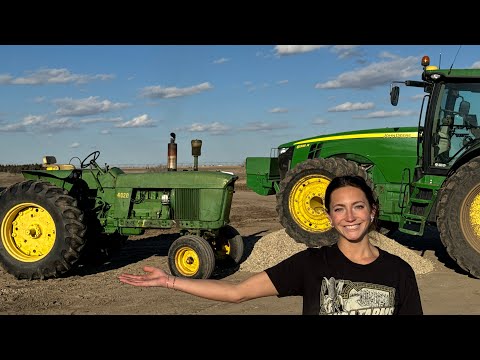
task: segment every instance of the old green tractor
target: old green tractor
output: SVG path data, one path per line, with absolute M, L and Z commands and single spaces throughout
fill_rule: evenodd
M 392 81 L 390 89 L 391 105 L 396 106 L 399 99 L 399 83 L 420 89 L 424 91 L 418 126 L 369 129 L 309 137 L 281 144 L 270 157 L 250 157 L 246 159 L 247 187 L 261 195 L 276 195 L 278 218 L 289 235 L 298 242 L 313 246 L 327 245 L 336 241 L 336 234 L 327 218 L 324 203 L 325 190 L 332 178 L 339 175 L 354 174 L 366 178 L 377 194 L 380 205 L 379 218 L 382 231 L 396 230 L 416 236 L 421 241 L 426 224 L 438 227 L 441 240 L 451 258 L 464 270 L 474 276 L 480 278 L 480 129 L 476 119 L 480 112 L 480 69 L 441 69 L 430 65 L 430 57 L 424 56 L 421 62 L 423 69 L 421 81 Z
M 168 170 L 160 172 L 128 173 L 117 167 L 101 166 L 96 162 L 101 152 L 94 151 L 79 162 L 78 166 L 71 164 L 57 164 L 54 156 L 44 157 L 44 170 L 23 170 L 24 181 L 11 185 L 0 194 L 0 262 L 6 271 L 19 279 L 45 279 L 64 275 L 77 265 L 82 256 L 100 252 L 107 253 L 120 249 L 130 235 L 141 235 L 148 229 L 178 229 L 179 237 L 170 245 L 168 253 L 168 264 L 172 274 L 189 278 L 210 278 L 218 260 L 232 260 L 237 264 L 241 261 L 244 251 L 244 242 L 238 231 L 228 223 L 237 176 L 231 173 L 216 171 L 198 171 L 197 160 L 200 154 L 201 140 L 192 140 L 192 154 L 196 162 L 193 170 L 177 171 L 175 134 L 172 133 L 168 149 Z

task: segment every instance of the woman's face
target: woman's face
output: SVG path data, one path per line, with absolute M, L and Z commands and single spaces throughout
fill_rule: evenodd
M 350 241 L 361 241 L 367 233 L 373 217 L 375 214 L 371 208 L 363 191 L 358 188 L 350 186 L 346 186 L 337 189 L 332 192 L 331 197 L 329 217 L 332 224 L 343 238 Z

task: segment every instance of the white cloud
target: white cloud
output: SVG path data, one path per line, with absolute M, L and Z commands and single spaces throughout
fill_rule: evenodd
M 147 114 L 143 114 L 130 120 L 120 124 L 115 125 L 115 127 L 120 128 L 138 128 L 151 127 L 155 127 L 154 122 Z
M 418 65 L 418 58 L 411 56 L 406 58 L 400 58 L 388 61 L 373 63 L 363 68 L 356 70 L 343 73 L 336 77 L 336 79 L 321 83 L 316 83 L 315 88 L 320 89 L 357 88 L 355 89 L 368 89 L 387 84 L 394 80 L 400 80 L 412 77 L 417 77 L 421 74 L 422 70 Z
M 9 74 L 0 74 L 0 84 L 19 85 L 36 85 L 59 84 L 67 84 L 69 83 L 84 84 L 94 80 L 107 80 L 112 79 L 116 76 L 109 74 L 101 74 L 93 75 L 75 74 L 64 68 L 58 69 L 54 68 L 50 69 L 40 69 L 32 72 L 27 76 L 15 78 Z
M 80 120 L 81 123 L 115 123 L 122 122 L 124 118 L 120 117 L 109 118 L 101 117 L 95 117 L 93 118 L 85 118 Z
M 417 94 L 413 96 L 411 96 L 412 101 L 413 100 L 419 100 L 424 99 L 422 98 L 426 95 L 423 93 L 419 93 L 421 94 Z
M 360 118 L 364 119 L 375 118 L 384 118 L 399 117 L 403 117 L 415 115 L 418 115 L 418 111 L 410 111 L 412 110 L 406 111 L 395 110 L 393 111 L 379 111 L 370 113 L 366 115 L 359 116 L 355 116 L 352 118 Z
M 146 87 L 142 90 L 141 95 L 148 98 L 171 98 L 187 96 L 203 92 L 212 89 L 213 87 L 209 82 L 205 82 L 200 84 L 184 88 L 171 87 L 153 86 Z
M 80 143 L 76 142 L 73 143 L 69 145 L 71 146 L 68 147 L 73 148 L 78 148 L 80 145 Z
M 75 100 L 71 98 L 57 99 L 53 101 L 59 107 L 55 113 L 60 116 L 82 116 L 93 115 L 117 110 L 122 109 L 130 105 L 126 103 L 114 103 L 109 100 L 101 100 L 96 96 L 90 96 L 90 97 L 82 99 Z
M 280 108 L 276 107 L 278 108 L 273 108 L 269 110 L 269 113 L 288 113 L 288 109 L 284 108 Z
M 374 103 L 371 102 L 365 103 L 356 102 L 358 103 L 345 102 L 347 103 L 344 103 L 328 109 L 328 112 L 344 112 L 349 111 L 366 110 L 374 108 Z
M 312 120 L 312 124 L 315 125 L 323 125 L 328 124 L 328 120 L 327 120 L 320 118 L 314 118 L 316 119 Z
M 231 60 L 229 58 L 225 58 L 223 57 L 219 59 L 213 61 L 214 64 L 222 64 L 227 62 Z
M 246 131 L 250 132 L 250 131 L 254 132 L 259 131 L 269 131 L 273 130 L 289 128 L 290 127 L 288 124 L 282 123 L 275 123 L 255 122 L 251 122 L 246 124 L 246 126 L 239 129 L 241 131 Z
M 359 56 L 362 54 L 359 50 L 359 45 L 336 45 L 331 48 L 331 51 L 336 54 L 337 54 L 338 58 L 342 59 L 354 57 Z
M 329 45 L 278 45 L 274 47 L 275 53 L 277 56 L 292 55 L 303 53 L 305 53 L 317 50 L 321 48 L 329 47 Z
M 32 125 L 33 125 L 45 122 L 46 120 L 46 116 L 44 115 L 26 115 L 22 121 L 22 124 L 27 125 L 25 126 Z
M 63 131 L 69 129 L 77 129 L 79 128 L 78 124 L 71 119 L 67 117 L 64 117 L 46 121 L 46 122 L 42 123 L 41 128 L 39 128 L 39 131 Z
M 11 75 L 5 74 L 0 74 L 0 84 L 3 85 L 10 84 L 13 78 Z
M 14 124 L 10 124 L 0 125 L 0 132 L 23 132 L 27 131 L 27 128 L 24 124 L 20 123 L 16 123 Z
M 69 118 L 64 117 L 62 118 L 49 119 L 44 115 L 26 115 L 21 121 L 17 123 L 0 126 L 0 132 L 15 132 L 26 131 L 35 133 L 56 132 L 79 128 L 78 124 L 73 121 Z
M 378 56 L 380 57 L 378 58 L 391 59 L 397 59 L 401 57 L 397 55 L 389 52 L 387 51 L 382 51 Z
M 222 123 L 218 122 L 213 122 L 208 124 L 198 123 L 192 123 L 192 124 L 182 128 L 176 128 L 175 131 L 202 132 L 209 133 L 213 135 L 216 135 L 223 134 L 230 130 L 230 127 Z

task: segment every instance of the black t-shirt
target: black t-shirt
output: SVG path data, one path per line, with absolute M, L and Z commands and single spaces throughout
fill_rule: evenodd
M 348 259 L 339 249 L 337 244 L 315 248 L 308 248 L 267 269 L 267 273 L 278 292 L 280 297 L 291 296 L 303 296 L 303 315 L 325 315 L 329 314 L 338 315 L 423 315 L 420 296 L 414 271 L 408 263 L 402 259 L 379 248 L 379 257 L 371 263 L 366 265 L 357 264 Z

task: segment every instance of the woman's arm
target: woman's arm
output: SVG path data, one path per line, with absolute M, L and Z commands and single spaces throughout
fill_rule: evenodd
M 212 300 L 236 303 L 262 297 L 278 295 L 277 291 L 270 279 L 265 271 L 256 274 L 239 283 L 232 283 L 224 280 L 204 279 L 191 279 L 180 277 L 175 277 L 156 267 L 145 266 L 143 269 L 147 274 L 142 275 L 122 274 L 119 276 L 119 280 L 124 283 L 136 286 L 145 286 L 143 287 L 157 286 L 169 288 L 180 291 L 200 297 Z

